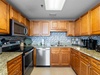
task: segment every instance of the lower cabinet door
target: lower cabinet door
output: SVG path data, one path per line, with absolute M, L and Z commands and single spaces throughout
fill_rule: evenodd
M 16 69 L 13 69 L 11 73 L 8 74 L 11 75 L 22 75 L 22 69 L 20 65 L 17 65 L 19 66 L 14 68 Z
M 100 70 L 96 69 L 98 68 L 92 67 L 90 69 L 90 75 L 100 75 Z
M 59 66 L 60 64 L 60 53 L 59 55 L 60 49 L 58 48 L 52 48 L 51 51 L 51 56 L 50 54 L 51 57 L 50 58 L 51 66 Z
M 70 48 L 61 48 L 60 53 L 60 65 L 63 66 L 70 66 L 70 50 L 67 50 Z
M 77 74 L 78 75 L 80 74 L 80 59 L 78 55 L 75 55 L 75 71 Z
M 90 67 L 89 63 L 84 60 L 81 60 L 80 63 L 80 75 L 90 75 L 89 72 L 89 67 Z

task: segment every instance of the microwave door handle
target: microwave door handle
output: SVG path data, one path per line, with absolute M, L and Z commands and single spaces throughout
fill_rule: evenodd
M 28 33 L 28 29 L 26 27 L 26 36 Z
M 27 35 L 28 31 L 25 27 L 24 30 L 24 34 Z
M 24 27 L 24 34 L 26 34 L 26 29 Z

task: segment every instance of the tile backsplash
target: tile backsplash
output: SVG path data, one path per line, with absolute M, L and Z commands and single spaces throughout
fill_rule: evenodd
M 70 44 L 71 40 L 71 38 L 66 35 L 66 32 L 52 32 L 51 31 L 50 36 L 45 37 L 47 36 L 44 37 L 44 36 L 37 37 L 39 36 L 34 37 L 30 37 L 32 40 L 34 45 L 37 45 L 35 44 L 39 45 L 40 45 L 40 44 L 42 41 L 43 38 L 45 41 L 45 45 L 53 45 L 58 43 L 59 40 L 60 42 L 60 43 L 65 45 Z
M 68 37 L 66 34 L 66 32 L 51 32 L 50 36 L 44 37 L 45 36 L 41 36 L 37 37 L 39 36 L 31 37 L 30 37 L 32 40 L 34 45 L 37 45 L 35 44 L 39 45 L 40 45 L 40 44 L 42 41 L 43 38 L 45 40 L 45 44 L 48 45 L 53 45 L 58 43 L 59 40 L 61 44 L 68 45 L 69 44 L 70 46 L 71 42 L 71 39 L 74 38 L 84 39 L 88 39 L 89 36 L 73 37 Z M 100 36 L 91 36 L 91 38 L 97 40 L 98 41 L 98 45 L 100 45 Z
M 40 44 L 42 41 L 43 38 L 45 41 L 45 45 L 54 45 L 58 43 L 59 40 L 61 44 L 64 45 L 70 45 L 71 43 L 71 39 L 73 38 L 77 38 L 81 39 L 79 38 L 84 39 L 88 39 L 89 36 L 73 37 L 68 37 L 66 33 L 67 32 L 52 32 L 51 31 L 50 36 L 36 36 L 28 37 L 32 39 L 33 43 L 31 44 L 36 45 L 40 45 Z M 12 36 L 14 37 L 10 36 L 0 36 L 0 41 L 3 37 L 4 38 L 8 40 L 19 40 L 20 41 L 24 39 L 26 37 L 21 37 L 15 36 L 17 37 Z M 98 40 L 98 45 L 100 45 L 100 36 L 91 36 L 92 39 Z

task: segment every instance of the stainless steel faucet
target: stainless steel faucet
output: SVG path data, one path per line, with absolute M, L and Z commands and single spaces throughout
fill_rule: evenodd
M 60 46 L 60 41 L 58 41 L 58 46 Z

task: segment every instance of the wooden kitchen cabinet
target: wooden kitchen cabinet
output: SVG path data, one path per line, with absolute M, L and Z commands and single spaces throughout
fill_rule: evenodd
M 90 35 L 91 31 L 90 30 L 91 26 L 90 25 L 90 13 L 86 13 L 83 17 L 82 15 L 81 22 L 81 35 Z
M 33 36 L 49 36 L 50 34 L 50 29 L 49 25 L 50 27 L 50 22 L 46 21 L 33 21 L 32 23 L 31 21 L 30 30 L 30 35 Z
M 95 8 L 91 10 L 91 24 L 92 30 L 91 28 L 92 31 L 93 36 L 95 34 L 100 34 L 100 5 Z
M 71 51 L 71 66 L 75 71 L 75 53 L 72 52 L 72 49 Z
M 41 21 L 41 32 L 40 32 L 42 36 L 50 36 L 50 22 L 48 21 Z
M 74 49 L 71 49 L 71 66 L 77 75 L 100 75 L 100 61 L 93 58 L 89 56 Z
M 23 16 L 22 15 L 21 13 L 20 13 L 15 9 L 11 6 L 10 7 L 10 19 L 13 19 L 25 25 L 26 26 L 27 19 Z
M 51 21 L 51 30 L 49 31 L 67 31 L 67 21 Z
M 75 65 L 75 72 L 79 75 L 80 73 L 80 59 L 79 55 L 75 55 L 75 61 L 74 59 Z
M 70 48 L 60 48 L 60 58 L 61 56 L 60 62 L 61 67 L 62 66 L 66 66 L 70 65 Z
M 26 18 L 21 14 L 19 14 L 19 22 L 25 25 L 26 25 Z
M 7 4 L 5 0 L 0 0 L 0 34 L 9 34 L 9 7 L 10 9 L 8 2 Z
M 71 49 L 71 65 L 74 70 L 75 71 L 77 75 L 80 75 L 80 52 L 73 49 Z
M 75 36 L 80 36 L 80 28 L 81 24 L 80 19 L 79 19 L 75 21 L 75 31 L 74 29 Z
M 60 48 L 51 48 L 50 53 L 50 65 L 53 66 L 59 66 L 60 64 Z
M 91 64 L 90 71 L 90 75 L 100 75 L 100 61 L 99 61 L 95 59 L 91 58 Z
M 22 75 L 22 55 L 19 56 L 13 59 L 8 62 L 7 61 L 7 65 L 8 75 Z
M 74 36 L 74 30 L 75 22 L 69 22 L 67 28 L 68 26 L 67 36 Z
M 38 21 L 32 21 L 30 25 L 30 36 L 40 36 L 40 32 L 41 30 L 40 26 L 40 22 Z
M 11 6 L 10 7 L 10 19 L 13 19 L 19 22 L 19 12 L 16 10 Z
M 50 61 L 52 62 L 50 62 L 51 66 L 69 66 L 70 64 L 70 49 L 68 48 L 62 48 L 56 47 L 58 48 L 51 48 L 50 59 L 51 57 Z
M 51 24 L 51 30 L 57 30 L 58 28 L 58 22 L 56 21 L 52 21 Z
M 81 53 L 80 66 L 80 75 L 91 75 L 89 73 L 90 69 L 90 65 L 91 67 L 90 62 L 90 57 L 82 53 Z
M 89 67 L 90 69 L 89 63 L 84 61 L 84 60 L 81 59 L 80 64 L 80 75 L 89 75 Z
M 90 69 L 90 75 L 100 75 L 100 70 L 92 66 Z

